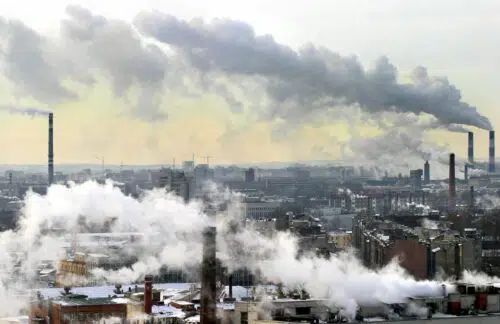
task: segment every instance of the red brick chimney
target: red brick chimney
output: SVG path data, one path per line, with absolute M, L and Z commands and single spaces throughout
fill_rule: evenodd
M 153 300 L 152 285 L 153 278 L 150 274 L 145 276 L 144 287 L 144 311 L 147 315 L 152 313 L 152 298 Z

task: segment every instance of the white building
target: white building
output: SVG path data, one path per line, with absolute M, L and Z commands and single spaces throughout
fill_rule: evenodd
M 255 219 L 266 218 L 270 218 L 273 214 L 281 205 L 281 201 L 247 201 L 242 203 L 243 211 L 245 218 Z

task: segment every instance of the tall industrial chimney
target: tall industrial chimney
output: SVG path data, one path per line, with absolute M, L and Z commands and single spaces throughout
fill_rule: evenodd
M 464 180 L 467 185 L 469 177 L 468 175 L 469 173 L 469 168 L 470 164 L 469 163 L 465 163 L 464 168 Z
M 200 324 L 216 324 L 216 227 L 207 227 L 203 234 L 204 243 L 203 246 L 203 251 L 201 275 Z
M 48 182 L 49 186 L 53 183 L 54 177 L 54 160 L 53 139 L 53 113 L 50 113 L 48 119 L 49 124 L 48 143 Z
M 146 275 L 144 281 L 144 313 L 149 314 L 153 313 L 152 312 L 152 301 L 153 297 L 152 288 L 153 277 L 150 275 Z
M 448 203 L 448 207 L 450 212 L 454 211 L 456 206 L 456 189 L 455 168 L 455 155 L 456 154 L 452 153 L 449 156 L 449 186 Z
M 474 209 L 475 203 L 475 190 L 474 186 L 470 186 L 469 195 L 469 205 L 470 209 Z
M 494 173 L 495 171 L 495 131 L 490 131 L 489 134 L 489 171 L 490 173 Z
M 424 184 L 429 184 L 430 182 L 430 165 L 428 161 L 426 161 L 424 165 Z
M 475 163 L 474 162 L 474 133 L 472 132 L 468 132 L 468 162 L 471 164 Z

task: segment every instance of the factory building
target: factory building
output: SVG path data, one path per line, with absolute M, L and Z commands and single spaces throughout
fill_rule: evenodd
M 193 303 L 181 301 L 196 294 L 197 290 L 187 284 L 181 285 L 158 285 L 158 289 L 153 287 L 147 275 L 143 287 L 133 286 L 123 287 L 119 285 L 112 287 L 91 287 L 75 288 L 65 287 L 64 290 L 52 288 L 39 290 L 32 300 L 29 315 L 30 323 L 72 324 L 77 323 L 96 323 L 102 320 L 118 320 L 123 323 L 145 323 L 149 322 L 170 324 L 181 323 L 181 319 L 189 318 L 197 313 Z
M 380 214 L 387 215 L 396 211 L 405 210 L 417 206 L 426 204 L 427 195 L 426 192 L 421 190 L 417 191 L 405 191 L 399 190 L 397 191 L 375 191 L 362 194 L 348 194 L 342 193 L 332 194 L 330 198 L 331 207 L 345 213 L 353 212 L 357 213 L 362 212 L 367 212 L 371 214 Z
M 386 265 L 396 257 L 400 263 L 410 274 L 419 279 L 433 278 L 437 273 L 442 273 L 459 278 L 464 269 L 475 270 L 480 269 L 482 262 L 481 244 L 479 239 L 473 235 L 469 237 L 460 237 L 457 233 L 450 231 L 444 231 L 440 229 L 414 228 L 388 221 L 384 221 L 375 225 L 367 226 L 364 221 L 358 219 L 353 225 L 353 245 L 358 251 L 359 257 L 367 267 L 377 268 Z

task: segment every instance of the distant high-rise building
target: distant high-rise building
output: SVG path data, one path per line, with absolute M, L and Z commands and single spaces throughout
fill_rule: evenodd
M 195 183 L 194 178 L 181 171 L 178 171 L 170 169 L 162 169 L 157 173 L 158 178 L 155 182 L 157 187 L 164 188 L 175 193 L 177 195 L 184 198 L 186 202 L 194 198 L 195 187 Z
M 430 182 L 430 165 L 428 161 L 426 161 L 424 165 L 424 184 L 429 184 Z
M 250 182 L 254 182 L 255 180 L 255 170 L 253 168 L 249 168 L 249 169 L 245 171 L 245 182 L 249 183 Z
M 410 170 L 410 183 L 413 190 L 420 190 L 422 186 L 422 180 L 423 170 L 421 169 L 417 169 L 415 170 Z

